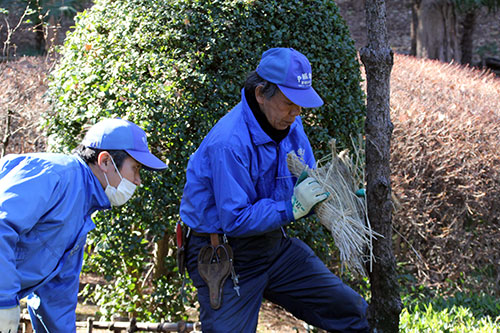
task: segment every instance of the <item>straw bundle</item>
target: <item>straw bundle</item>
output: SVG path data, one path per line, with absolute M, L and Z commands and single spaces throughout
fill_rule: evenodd
M 371 266 L 374 259 L 372 248 L 372 240 L 381 235 L 371 230 L 367 214 L 366 197 L 358 197 L 355 193 L 364 182 L 364 170 L 361 149 L 356 148 L 352 159 L 346 149 L 337 154 L 335 140 L 331 140 L 330 145 L 332 153 L 318 161 L 315 169 L 310 169 L 294 151 L 290 152 L 287 157 L 288 168 L 297 178 L 305 169 L 311 177 L 315 178 L 324 189 L 330 193 L 328 199 L 318 204 L 315 208 L 315 212 L 321 222 L 332 234 L 335 244 L 339 250 L 342 270 L 346 268 L 356 275 L 367 276 L 365 267 L 367 262 Z

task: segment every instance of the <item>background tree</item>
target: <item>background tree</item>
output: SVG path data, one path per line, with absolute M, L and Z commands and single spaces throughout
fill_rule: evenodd
M 449 62 L 453 60 L 461 62 L 461 55 L 460 44 L 458 34 L 458 20 L 456 8 L 453 0 L 414 0 L 412 10 L 413 10 L 412 35 L 412 54 L 420 57 L 439 60 L 445 62 Z
M 361 59 L 366 69 L 367 87 L 367 102 L 366 106 L 367 114 L 365 127 L 366 139 L 366 170 L 368 215 L 374 230 L 385 237 L 373 241 L 373 252 L 377 260 L 373 267 L 373 271 L 369 273 L 372 293 L 369 312 L 371 327 L 378 332 L 399 332 L 399 315 L 402 308 L 396 271 L 396 261 L 393 253 L 392 234 L 392 211 L 390 171 L 390 143 L 393 127 L 390 117 L 390 77 L 393 64 L 393 51 L 389 48 L 386 24 L 386 9 L 384 0 L 365 0 L 368 44 L 360 51 Z
M 489 13 L 496 12 L 500 7 L 500 0 L 455 0 L 459 12 L 462 16 L 461 27 L 462 25 L 462 34 L 460 39 L 461 53 L 461 64 L 472 64 L 473 56 L 473 35 L 476 23 L 477 12 L 483 7 L 487 8 Z
M 352 136 L 363 132 L 365 111 L 360 71 L 355 48 L 346 25 L 334 2 L 329 0 L 245 1 L 226 1 L 151 0 L 146 3 L 142 0 L 97 0 L 93 7 L 77 17 L 75 29 L 67 38 L 60 62 L 53 72 L 49 95 L 53 109 L 46 117 L 46 129 L 55 150 L 71 150 L 80 140 L 86 126 L 94 123 L 102 117 L 121 117 L 129 119 L 145 128 L 151 149 L 159 156 L 170 161 L 168 170 L 164 172 L 143 174 L 144 185 L 125 208 L 97 215 L 97 227 L 89 238 L 84 271 L 102 274 L 110 284 L 89 291 L 107 317 L 112 313 L 129 314 L 139 319 L 174 320 L 185 316 L 178 291 L 181 283 L 176 270 L 174 234 L 184 182 L 186 162 L 213 125 L 239 101 L 242 86 L 248 72 L 255 69 L 263 51 L 271 47 L 293 47 L 308 56 L 314 70 L 314 86 L 325 101 L 324 107 L 305 111 L 303 118 L 317 158 L 328 154 L 328 140 L 334 136 L 341 147 L 350 147 Z M 334 248 L 331 238 L 318 222 L 304 221 L 288 229 L 310 244 L 320 257 L 327 259 Z
M 27 24 L 35 35 L 36 44 L 36 48 L 40 54 L 44 54 L 48 52 L 50 47 L 56 43 L 57 35 L 60 28 L 59 24 L 63 18 L 71 18 L 79 11 L 89 4 L 89 0 L 0 0 L 0 5 L 15 13 L 21 10 L 25 13 L 22 17 L 21 22 Z
M 420 57 L 449 62 L 453 60 L 459 63 L 472 63 L 473 49 L 473 41 L 472 37 L 474 30 L 477 12 L 480 8 L 485 7 L 491 12 L 497 11 L 500 6 L 500 0 L 412 0 L 412 13 L 411 36 L 412 43 L 411 54 Z
M 17 47 L 11 43 L 12 36 L 24 21 L 26 15 L 30 14 L 31 10 L 27 7 L 26 7 L 23 13 L 18 21 L 11 27 L 7 17 L 9 13 L 9 10 L 5 8 L 0 8 L 0 18 L 3 22 L 0 23 L 0 31 L 5 29 L 6 33 L 6 37 L 1 46 L 2 49 L 1 54 L 0 62 L 3 61 L 8 61 L 9 57 L 14 51 L 10 49 Z

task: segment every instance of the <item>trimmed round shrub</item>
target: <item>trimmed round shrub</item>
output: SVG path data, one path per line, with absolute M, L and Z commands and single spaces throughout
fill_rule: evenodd
M 69 151 L 80 142 L 87 126 L 95 123 L 103 117 L 122 117 L 135 122 L 146 130 L 152 152 L 169 162 L 169 169 L 163 172 L 143 172 L 143 185 L 126 207 L 95 216 L 97 227 L 90 235 L 84 269 L 104 275 L 110 283 L 93 291 L 106 317 L 113 312 L 127 313 L 141 319 L 181 319 L 183 311 L 179 289 L 181 281 L 178 275 L 175 258 L 175 224 L 179 219 L 179 206 L 185 181 L 185 171 L 188 160 L 215 122 L 238 103 L 247 73 L 255 69 L 263 52 L 272 47 L 293 47 L 307 56 L 313 68 L 313 85 L 326 103 L 320 108 L 303 110 L 303 121 L 318 159 L 328 153 L 327 142 L 334 137 L 340 146 L 350 147 L 350 137 L 361 132 L 364 125 L 364 96 L 360 85 L 361 77 L 355 48 L 345 23 L 333 1 L 326 0 L 248 1 L 97 0 L 92 8 L 78 15 L 74 31 L 68 35 L 59 63 L 53 71 L 48 95 L 53 108 L 46 118 L 46 129 L 54 149 Z M 304 222 L 289 229 L 292 234 L 300 234 L 326 261 L 333 242 L 319 225 Z

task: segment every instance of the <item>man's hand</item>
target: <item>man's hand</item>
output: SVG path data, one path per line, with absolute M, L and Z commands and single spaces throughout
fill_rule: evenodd
M 310 177 L 304 178 L 302 174 L 298 180 L 294 188 L 294 193 L 292 199 L 293 213 L 295 220 L 297 220 L 306 215 L 307 215 L 314 206 L 328 198 L 329 193 L 324 191 L 319 184 L 314 178 Z
M 9 309 L 0 309 L 0 333 L 17 333 L 19 324 L 20 314 L 20 308 L 21 307 L 17 306 Z

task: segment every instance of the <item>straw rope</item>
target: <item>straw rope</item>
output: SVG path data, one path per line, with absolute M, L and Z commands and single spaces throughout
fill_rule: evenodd
M 329 230 L 340 253 L 341 269 L 346 268 L 356 275 L 367 276 L 366 265 L 368 264 L 370 271 L 375 260 L 372 250 L 372 240 L 381 235 L 371 229 L 367 213 L 366 197 L 359 197 L 354 193 L 364 184 L 365 176 L 364 171 L 363 152 L 361 148 L 353 142 L 354 150 L 353 157 L 349 156 L 348 150 L 344 150 L 337 154 L 335 139 L 329 142 L 332 153 L 318 161 L 315 169 L 310 169 L 303 161 L 302 156 L 298 156 L 294 151 L 290 152 L 287 157 L 288 168 L 297 178 L 305 169 L 311 177 L 315 178 L 324 189 L 330 193 L 328 199 L 320 203 L 314 208 L 321 224 Z

